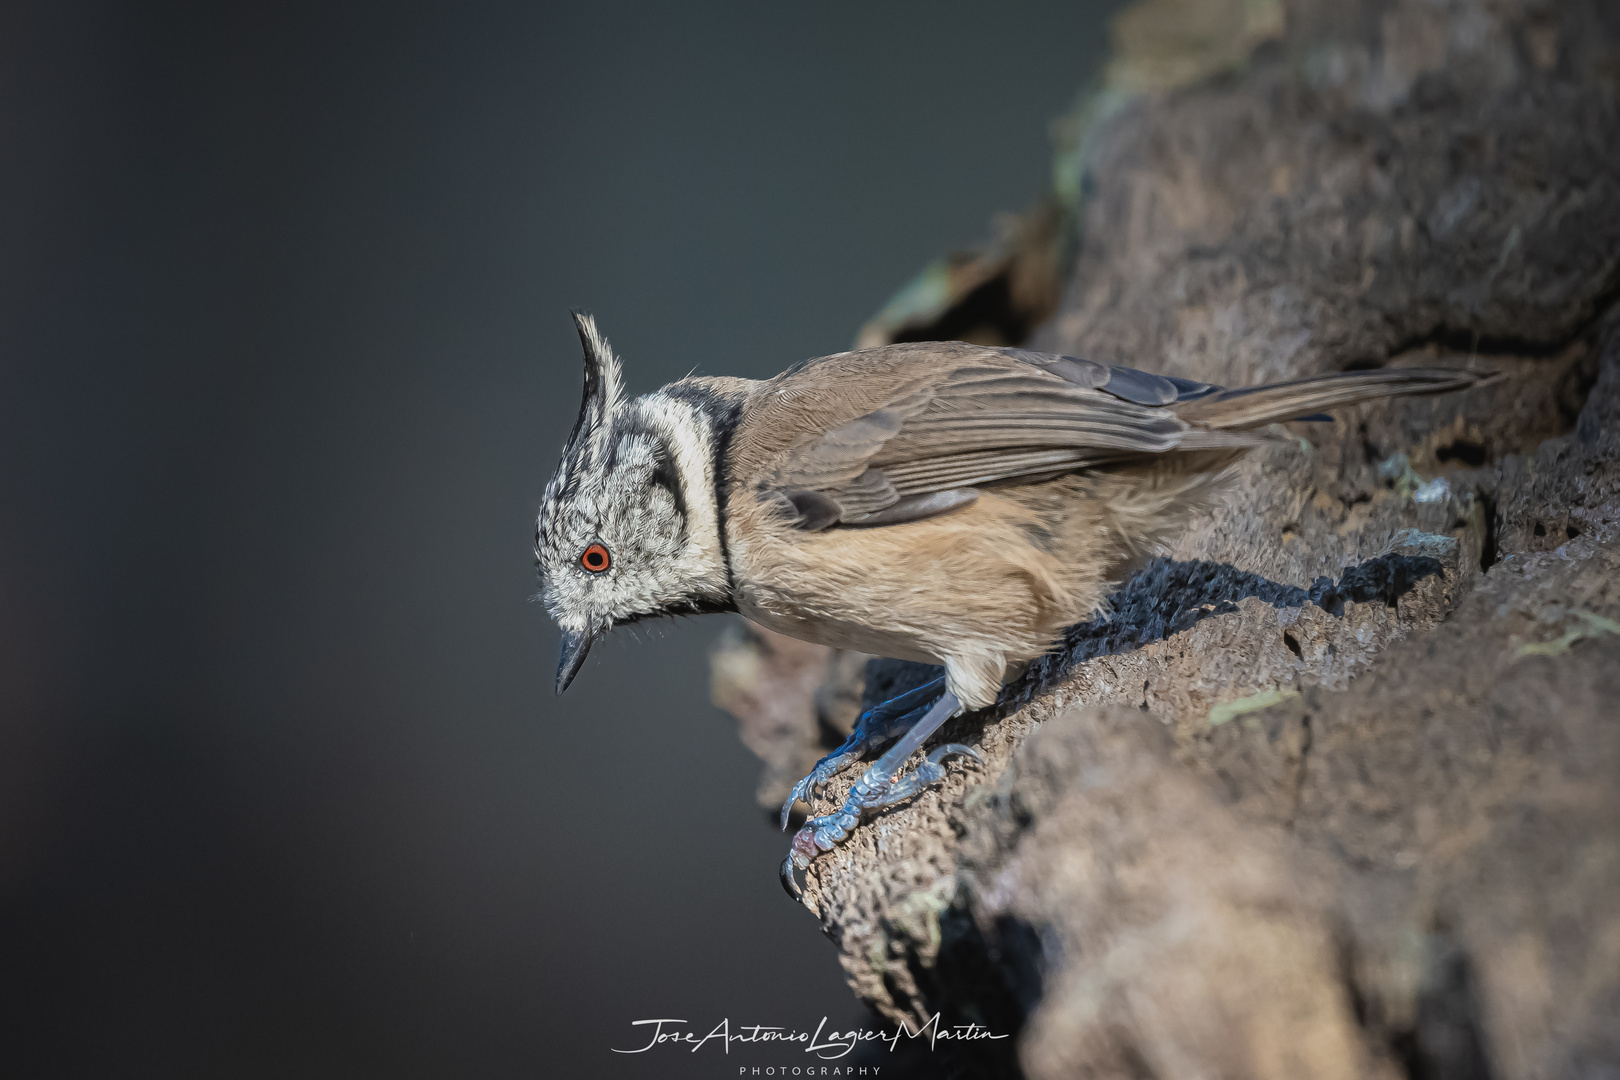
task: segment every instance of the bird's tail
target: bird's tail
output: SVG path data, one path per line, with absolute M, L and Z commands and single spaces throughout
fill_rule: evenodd
M 1470 388 L 1489 378 L 1492 373 L 1450 369 L 1391 368 L 1336 373 L 1247 388 L 1222 390 L 1186 402 L 1175 410 L 1181 418 L 1217 430 L 1236 431 L 1254 428 L 1273 422 L 1300 419 L 1328 409 L 1383 397 L 1442 393 Z

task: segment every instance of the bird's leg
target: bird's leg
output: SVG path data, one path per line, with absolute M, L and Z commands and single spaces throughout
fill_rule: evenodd
M 935 748 L 922 765 L 906 775 L 901 772 L 908 759 L 945 721 L 963 710 L 954 694 L 946 692 L 915 725 L 862 774 L 843 805 L 836 813 L 810 819 L 795 835 L 790 852 L 780 869 L 783 885 L 796 900 L 802 892 L 795 873 L 807 869 L 817 852 L 829 850 L 848 837 L 866 810 L 880 808 L 910 797 L 946 776 L 940 760 L 951 754 L 962 754 L 983 761 L 972 747 L 952 742 Z
M 875 706 L 862 715 L 851 733 L 839 747 L 816 763 L 811 772 L 797 782 L 783 804 L 780 818 L 781 828 L 786 829 L 794 802 L 802 797 L 806 799 L 830 779 L 843 765 L 864 755 L 867 750 L 905 730 L 922 716 L 927 706 L 944 684 L 943 676 Z

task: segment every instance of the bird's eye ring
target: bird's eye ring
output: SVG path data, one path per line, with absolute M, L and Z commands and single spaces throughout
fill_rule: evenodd
M 607 571 L 611 565 L 611 557 L 607 548 L 600 543 L 593 543 L 584 550 L 580 557 L 580 564 L 587 571 L 594 574 L 599 574 Z

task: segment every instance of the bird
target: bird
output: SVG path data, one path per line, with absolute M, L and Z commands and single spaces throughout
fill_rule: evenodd
M 808 799 L 842 767 L 892 738 L 897 740 L 860 776 L 840 808 L 804 822 L 782 867 L 783 884 L 797 898 L 796 872 L 849 836 L 867 813 L 909 798 L 944 776 L 945 757 L 978 757 L 972 747 L 948 742 L 907 772 L 911 758 L 951 716 L 992 706 L 1005 683 L 1057 644 L 1066 628 L 1095 614 L 1113 585 L 1211 505 L 1241 456 L 1279 437 L 1266 426 L 1377 398 L 1465 390 L 1485 374 L 1449 368 L 1379 368 L 1345 371 L 1235 389 L 1064 355 L 946 341 L 890 344 L 800 361 L 769 380 L 694 375 L 635 398 L 625 396 L 620 361 L 590 314 L 574 311 L 585 366 L 581 409 L 539 507 L 534 544 L 543 602 L 563 635 L 555 690 L 566 691 L 595 643 L 614 627 L 665 616 L 736 612 L 776 632 L 834 647 L 941 666 L 944 676 L 864 714 L 849 738 L 796 785 L 782 809 L 783 827 L 796 798 Z

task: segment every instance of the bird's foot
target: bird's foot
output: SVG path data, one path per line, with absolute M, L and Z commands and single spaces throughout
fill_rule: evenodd
M 808 800 L 846 764 L 860 758 L 872 747 L 907 730 L 923 716 L 928 706 L 942 690 L 944 681 L 941 677 L 874 707 L 861 716 L 853 731 L 839 747 L 816 763 L 810 772 L 796 783 L 783 804 L 780 819 L 781 829 L 786 830 L 794 803 L 800 799 Z
M 878 809 L 904 801 L 944 778 L 947 772 L 941 763 L 945 757 L 954 754 L 967 756 L 982 764 L 982 759 L 976 750 L 964 744 L 950 743 L 935 748 L 917 768 L 897 778 L 874 776 L 870 769 L 856 784 L 840 809 L 834 813 L 809 819 L 796 835 L 793 842 L 794 862 L 799 869 L 807 868 L 816 851 L 828 851 L 848 837 L 858 823 L 864 811 Z
M 909 773 L 900 772 L 906 761 L 928 736 L 960 708 L 955 696 L 947 692 L 907 734 L 864 773 L 837 812 L 808 820 L 794 836 L 789 854 L 781 867 L 781 880 L 788 894 L 797 900 L 803 895 L 799 877 L 820 851 L 828 851 L 847 838 L 859 822 L 864 812 L 906 800 L 947 775 L 941 760 L 952 754 L 968 756 L 982 764 L 982 759 L 975 749 L 960 743 L 943 744 L 930 752 L 924 762 Z

